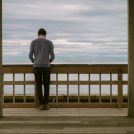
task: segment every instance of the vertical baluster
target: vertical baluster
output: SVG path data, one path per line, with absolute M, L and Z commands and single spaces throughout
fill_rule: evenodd
M 4 74 L 0 72 L 0 118 L 3 117 L 3 110 L 4 96 L 4 91 L 3 86 L 4 88 L 3 81 L 4 83 L 3 79 L 3 76 Z M 0 67 L 0 69 L 1 69 L 1 68 Z
M 36 89 L 36 85 L 34 83 L 34 102 L 37 106 L 37 94 Z
M 39 101 L 37 95 L 37 89 L 35 79 L 35 74 L 34 77 L 34 101 L 36 108 L 39 107 Z
M 88 102 L 91 103 L 91 93 L 90 88 L 90 84 L 88 85 L 89 87 L 89 91 Z M 89 83 L 90 81 L 90 74 L 88 75 L 89 77 Z
M 56 103 L 58 103 L 58 74 L 56 72 Z
M 0 84 L 1 92 L 0 90 L 1 94 L 0 95 L 2 97 L 1 101 L 3 105 L 4 103 L 5 98 L 4 91 L 4 80 L 5 82 L 4 77 L 4 73 L 2 73 L 1 76 L 1 84 L 0 82 L 1 86 Z
M 13 84 L 13 103 L 15 103 L 15 84 Z M 13 83 L 15 80 L 15 74 L 13 72 Z
M 80 79 L 80 74 L 78 72 L 78 104 L 80 101 L 80 83 L 79 85 Z
M 69 103 L 69 83 L 68 85 L 69 81 L 69 74 L 67 74 L 67 103 Z
M 38 101 L 37 93 L 36 84 L 34 84 L 34 102 L 36 105 L 37 108 L 39 105 L 39 99 Z
M 26 85 L 24 84 L 24 101 L 22 102 L 26 103 Z M 26 81 L 26 76 L 24 72 L 24 83 Z
M 122 108 L 123 102 L 123 91 L 122 78 L 122 74 L 120 72 L 118 75 L 118 107 L 121 108 Z
M 0 86 L 1 90 L 2 103 L 4 104 L 5 97 L 4 94 L 4 73 L 0 74 L 2 75 L 2 82 Z
M 112 74 L 110 74 L 110 104 L 112 104 Z
M 99 103 L 101 103 L 101 74 L 99 74 L 99 78 L 100 82 L 99 87 Z

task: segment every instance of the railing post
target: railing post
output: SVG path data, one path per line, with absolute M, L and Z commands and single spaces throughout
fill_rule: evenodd
M 128 14 L 129 21 L 128 19 L 129 23 L 128 21 L 129 26 L 128 27 L 129 31 L 128 34 L 129 32 L 128 43 L 128 58 L 129 56 L 128 63 L 128 116 L 130 117 L 134 117 L 134 0 L 128 0 L 128 7 L 129 11 L 128 9 L 129 16 Z
M 2 86 L 3 82 L 3 78 L 2 67 L 2 0 L 0 0 L 0 117 L 3 117 L 3 84 Z
M 123 106 L 123 91 L 122 78 L 122 73 L 119 73 L 118 76 L 118 108 L 122 108 Z
M 39 100 L 37 94 L 37 88 L 36 84 L 34 85 L 35 89 L 35 98 L 36 108 L 40 107 L 39 106 Z

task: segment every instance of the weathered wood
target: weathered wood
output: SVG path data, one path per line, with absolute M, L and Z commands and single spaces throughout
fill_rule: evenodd
M 56 104 L 50 103 L 50 106 L 53 108 L 118 108 L 118 104 L 116 103 L 111 104 L 103 103 L 98 104 L 96 103 L 89 103 L 91 104 L 87 103 L 60 103 Z M 2 106 L 5 108 L 35 108 L 36 106 L 36 104 L 30 103 L 22 104 L 24 103 L 19 104 L 21 103 L 13 103 L 15 104 L 10 103 L 6 103 Z M 127 108 L 127 104 L 122 104 L 122 108 Z
M 67 84 L 67 103 L 69 103 L 69 84 Z M 69 74 L 67 74 L 67 83 L 69 80 Z
M 0 83 L 4 82 L 3 81 L 3 77 L 2 68 L 2 0 L 0 0 Z M 0 84 L 0 117 L 4 116 L 3 115 L 3 110 L 2 106 L 3 102 L 3 85 Z
M 58 82 L 56 85 L 56 103 L 58 103 Z M 56 81 L 58 81 L 58 74 L 56 72 Z
M 99 85 L 99 102 L 98 102 L 97 98 L 93 105 L 98 106 L 99 108 L 99 104 L 103 103 L 104 99 L 103 98 L 102 92 L 101 85 L 111 85 L 109 86 L 115 85 L 119 85 L 118 88 L 118 101 L 117 103 L 116 101 L 116 106 L 118 104 L 120 107 L 123 99 L 121 86 L 127 84 L 127 81 L 117 80 L 112 80 L 111 74 L 121 74 L 126 73 L 127 67 L 127 65 L 121 65 L 123 64 L 117 65 L 84 65 L 86 64 L 78 65 L 71 65 L 73 64 L 64 65 L 60 64 L 62 65 L 52 65 L 52 73 L 55 74 L 56 74 L 56 80 L 53 80 L 49 83 L 52 85 L 56 85 L 56 95 L 54 95 L 55 97 L 53 98 L 53 102 L 54 106 L 55 104 L 60 106 L 59 102 L 62 102 L 60 99 L 59 94 L 59 90 L 58 90 L 60 85 L 66 85 L 67 87 L 66 91 L 64 92 L 68 93 L 63 97 L 66 98 L 66 102 L 64 101 L 63 100 L 63 105 L 65 103 L 71 104 L 70 106 L 72 105 L 72 98 L 70 101 L 71 96 L 69 94 L 69 89 L 70 85 L 78 85 L 78 93 L 77 95 L 74 100 L 75 102 L 77 96 L 78 103 L 80 103 L 83 101 L 83 105 L 85 105 L 88 107 L 92 100 L 92 96 L 90 86 L 93 85 Z M 3 83 L 3 85 L 13 85 L 13 104 L 15 101 L 15 88 L 14 90 L 15 85 L 23 85 L 24 87 L 24 94 L 23 99 L 18 107 L 22 107 L 22 103 L 26 104 L 25 89 L 26 91 L 25 86 L 28 85 L 35 85 L 35 81 L 34 80 L 30 80 L 30 81 L 25 78 L 27 73 L 32 73 L 32 66 L 30 65 L 4 65 L 3 68 L 3 72 L 4 74 L 9 73 L 13 74 L 13 81 L 6 81 L 6 79 Z M 83 100 L 81 102 L 82 97 L 80 93 L 81 93 L 81 89 L 80 85 L 85 85 L 89 86 L 87 97 L 88 100 L 88 103 L 85 103 L 87 100 Z M 24 80 L 20 81 L 15 81 L 15 74 L 18 73 L 25 75 L 24 76 Z M 101 76 L 105 71 L 105 74 L 110 74 L 110 79 L 108 80 L 103 80 L 102 81 Z M 109 96 L 111 98 L 109 103 L 108 105 L 105 106 L 109 107 L 109 104 L 111 104 L 113 104 L 110 106 L 114 106 L 112 101 L 113 97 L 112 96 L 112 87 L 110 87 L 111 89 Z M 90 75 L 97 74 L 99 75 L 99 80 L 94 80 L 90 79 Z M 69 77 L 70 74 L 77 74 L 77 80 L 70 80 Z M 59 74 L 66 74 L 66 80 L 62 80 L 58 78 L 59 76 Z M 89 77 L 88 78 L 87 80 L 81 80 L 81 74 L 85 74 Z M 35 94 L 35 101 L 37 104 L 36 106 L 38 107 L 38 99 L 36 99 L 37 98 Z M 73 105 L 75 107 L 77 107 L 77 105 Z M 82 106 L 82 105 L 78 105 L 79 107 Z M 55 71 L 56 68 L 58 72 Z M 97 104 L 97 105 L 95 104 L 96 102 Z M 82 66 L 82 70 L 81 68 Z
M 79 84 L 80 80 L 80 74 L 78 72 L 78 103 L 80 103 L 80 82 Z
M 95 74 L 104 73 L 127 73 L 127 65 L 121 64 L 107 64 L 109 65 L 105 64 L 92 65 L 84 64 L 67 64 L 65 65 L 61 64 L 57 65 L 53 64 L 52 66 L 51 64 L 51 73 L 78 73 L 76 74 L 80 73 L 84 73 L 82 74 L 87 73 Z M 32 65 L 3 65 L 3 72 L 6 73 L 32 73 Z
M 129 92 L 128 99 L 129 99 L 128 103 L 129 101 L 128 105 L 129 103 L 128 108 L 128 116 L 130 117 L 134 117 L 134 0 L 129 0 L 128 7 L 129 5 L 128 9 L 129 7 L 129 38 L 128 38 L 129 40 L 128 45 L 129 43 L 129 51 L 128 49 L 129 53 L 129 57 L 128 55 L 129 59 L 128 72 L 129 80 L 128 78 L 129 83 L 128 81 Z
M 13 84 L 13 103 L 15 103 L 15 84 Z M 15 74 L 13 72 L 13 81 L 15 81 Z
M 24 103 L 26 103 L 26 85 L 24 83 Z M 24 72 L 24 81 L 26 81 L 26 76 Z M 35 96 L 36 96 L 36 95 L 35 94 Z
M 123 89 L 122 78 L 122 74 L 118 74 L 118 107 L 121 108 L 122 108 L 123 100 Z
M 101 103 L 101 74 L 99 74 L 99 103 Z
M 79 85 L 77 84 L 84 85 L 89 85 L 87 84 L 97 85 L 101 84 L 105 85 L 109 85 L 110 83 L 110 81 L 51 81 L 51 83 L 50 81 L 51 85 L 57 85 L 55 84 L 62 85 Z M 35 84 L 35 81 L 4 81 L 3 84 L 6 85 L 31 85 Z M 118 81 L 111 81 L 111 84 L 116 85 L 118 84 Z M 122 84 L 127 85 L 127 81 L 123 81 Z
M 4 118 L 0 120 L 0 134 L 53 134 L 133 134 L 134 132 L 134 119 L 131 119 L 126 117 L 127 113 L 127 109 L 103 108 L 57 108 L 51 108 L 50 110 L 46 111 L 41 111 L 37 109 L 31 108 L 5 108 L 4 111 Z
M 112 74 L 110 74 L 110 105 L 112 102 Z
M 91 100 L 91 91 L 90 84 L 88 84 L 88 101 L 90 104 Z M 88 79 L 90 82 L 90 74 L 88 74 Z

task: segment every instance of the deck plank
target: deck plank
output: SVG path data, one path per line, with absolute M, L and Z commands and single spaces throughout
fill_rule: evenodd
M 134 134 L 134 118 L 128 118 L 127 115 L 127 109 L 125 108 L 120 109 L 112 108 L 51 108 L 50 110 L 46 111 L 41 111 L 37 109 L 31 108 L 5 108 L 4 111 L 4 117 L 0 119 L 0 134 Z

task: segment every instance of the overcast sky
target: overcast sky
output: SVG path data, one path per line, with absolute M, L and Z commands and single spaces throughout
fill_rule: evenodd
M 113 39 L 118 40 L 126 39 L 126 21 L 123 20 L 127 18 L 127 14 L 126 10 L 127 4 L 127 0 L 67 0 L 38 0 L 40 1 L 34 0 L 18 0 L 3 0 L 4 31 L 4 39 L 30 39 L 34 37 L 39 27 L 43 27 L 47 29 L 48 33 L 52 39 L 62 38 L 66 38 L 72 40 L 77 40 L 80 38 L 85 38 L 82 40 L 93 40 L 97 38 L 99 40 L 109 40 Z
M 37 32 L 39 28 L 44 27 L 48 32 L 48 38 L 52 40 L 55 44 L 57 49 L 56 52 L 59 53 L 58 48 L 58 44 L 66 45 L 70 45 L 70 41 L 73 44 L 72 42 L 91 42 L 89 43 L 98 42 L 127 42 L 127 0 L 3 0 L 3 33 L 4 45 L 7 46 L 14 45 L 15 48 L 18 44 L 22 46 L 28 46 L 32 39 L 36 38 Z M 17 50 L 12 52 L 12 54 L 16 54 L 20 52 Z M 5 53 L 10 49 L 5 48 Z M 86 50 L 86 46 L 83 45 L 83 49 Z M 20 51 L 24 48 L 24 51 L 26 47 L 22 47 Z M 90 50 L 92 47 L 90 45 Z

